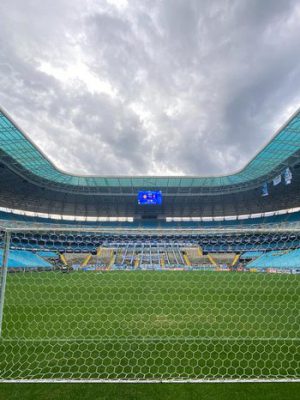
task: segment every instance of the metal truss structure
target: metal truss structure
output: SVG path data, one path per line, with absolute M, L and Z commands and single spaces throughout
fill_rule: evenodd
M 299 139 L 300 127 L 300 114 L 299 109 L 276 134 L 272 140 L 240 171 L 232 175 L 216 177 L 175 177 L 75 176 L 62 172 L 53 165 L 8 115 L 5 111 L 0 110 L 0 183 L 2 189 L 0 195 L 0 206 L 51 214 L 81 216 L 118 216 L 140 218 L 151 217 L 160 218 L 171 217 L 214 216 L 235 215 L 266 212 L 298 206 L 300 202 L 298 187 L 300 182 L 300 143 Z M 161 190 L 163 194 L 163 202 L 161 206 L 142 207 L 137 204 L 137 192 L 144 189 L 151 190 Z M 265 183 L 269 183 L 288 166 L 292 172 L 293 178 L 291 185 L 270 186 L 268 198 L 261 197 L 261 186 Z

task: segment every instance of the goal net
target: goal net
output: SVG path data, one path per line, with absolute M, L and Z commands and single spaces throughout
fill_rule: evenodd
M 191 236 L 174 238 L 123 237 L 95 232 L 80 232 L 32 231 L 2 233 L 1 302 L 0 375 L 2 381 L 53 381 L 57 380 L 120 381 L 200 381 L 237 380 L 300 380 L 300 326 L 300 233 L 284 232 L 201 233 L 196 238 Z

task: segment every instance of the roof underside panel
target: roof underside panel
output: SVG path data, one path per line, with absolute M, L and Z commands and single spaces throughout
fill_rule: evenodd
M 2 154 L 1 159 L 5 164 L 5 156 L 12 160 L 17 170 L 19 166 L 31 176 L 32 181 L 35 176 L 37 180 L 41 179 L 45 182 L 61 185 L 66 185 L 76 187 L 98 187 L 100 188 L 117 187 L 152 188 L 171 187 L 204 187 L 211 188 L 231 186 L 243 184 L 265 177 L 282 169 L 287 165 L 286 161 L 300 150 L 300 110 L 290 119 L 270 142 L 240 171 L 231 175 L 215 177 L 157 177 L 153 176 L 145 177 L 137 177 L 81 176 L 76 176 L 62 172 L 55 167 L 30 140 L 5 112 L 0 110 L 0 149 Z M 14 168 L 11 162 L 10 167 Z

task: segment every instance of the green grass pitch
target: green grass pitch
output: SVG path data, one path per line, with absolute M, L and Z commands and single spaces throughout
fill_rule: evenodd
M 156 384 L 0 384 L 0 400 L 99 400 L 175 400 L 279 400 L 299 400 L 300 383 L 261 383 L 257 384 L 249 383 L 237 384 L 209 384 L 168 384 L 164 385 Z
M 68 274 L 57 272 L 23 273 L 8 273 L 4 313 L 3 335 L 0 341 L 0 379 L 157 379 L 170 380 L 252 378 L 296 378 L 300 376 L 299 355 L 299 305 L 300 276 L 250 273 L 163 271 L 113 271 L 109 272 L 75 272 Z

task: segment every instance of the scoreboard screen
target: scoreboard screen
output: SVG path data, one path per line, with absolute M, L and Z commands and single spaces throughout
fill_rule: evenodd
M 160 191 L 142 191 L 138 192 L 138 204 L 143 205 L 161 205 L 162 203 L 162 192 Z

